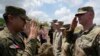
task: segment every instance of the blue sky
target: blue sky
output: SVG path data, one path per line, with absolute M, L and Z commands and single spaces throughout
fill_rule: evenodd
M 64 23 L 71 23 L 71 22 L 74 17 L 75 13 L 76 13 L 78 8 L 80 7 L 87 6 L 93 6 L 95 11 L 96 17 L 95 15 L 94 23 L 100 24 L 99 20 L 100 16 L 99 17 L 100 13 L 100 5 L 99 7 L 100 0 L 0 0 L 0 17 L 2 17 L 2 15 L 4 12 L 5 6 L 10 5 L 11 5 L 23 8 L 27 11 L 27 15 L 32 19 L 37 19 L 42 22 L 50 22 L 54 19 L 58 19 L 60 21 L 64 21 Z

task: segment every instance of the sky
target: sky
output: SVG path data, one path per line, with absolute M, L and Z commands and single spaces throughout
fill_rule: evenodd
M 0 17 L 2 17 L 2 16 L 5 11 L 5 7 L 10 5 L 13 6 L 24 8 L 26 11 L 28 16 L 32 19 L 36 19 L 40 21 L 41 22 L 48 22 L 48 23 L 55 19 L 59 20 L 60 21 L 64 21 L 65 24 L 67 24 L 71 23 L 72 19 L 73 19 L 75 14 L 77 13 L 77 9 L 80 7 L 88 6 L 92 6 L 93 7 L 95 12 L 95 16 L 94 23 L 98 24 L 99 26 L 100 24 L 100 18 L 99 20 L 100 16 L 99 17 L 100 13 L 100 7 L 99 3 L 100 5 L 100 0 L 0 0 Z

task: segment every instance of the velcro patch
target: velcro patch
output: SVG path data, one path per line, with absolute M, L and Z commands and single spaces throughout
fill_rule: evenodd
M 11 44 L 13 45 L 8 46 L 13 49 L 17 49 L 21 47 L 19 45 Z

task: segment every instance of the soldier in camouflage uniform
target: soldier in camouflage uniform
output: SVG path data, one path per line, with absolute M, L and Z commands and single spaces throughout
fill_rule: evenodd
M 25 22 L 29 20 L 27 16 L 26 15 L 26 11 L 24 9 L 12 6 L 7 6 L 5 10 L 5 12 L 3 16 L 6 23 L 6 27 L 1 31 L 0 32 L 0 56 L 34 56 L 35 54 L 37 43 L 36 37 L 37 35 L 37 27 L 36 22 L 32 21 L 28 23 Z M 22 32 L 23 30 L 24 28 L 24 33 L 27 35 L 27 39 L 24 43 L 25 36 L 24 36 L 19 32 Z M 24 27 L 25 25 L 25 29 Z
M 70 24 L 66 24 L 65 26 L 64 24 L 62 28 L 61 26 L 63 36 L 62 40 L 62 44 L 61 49 L 62 47 L 61 56 L 69 56 L 68 48 L 69 48 L 70 43 L 67 42 L 67 37 L 66 39 L 67 34 L 68 33 L 66 33 L 69 28 L 70 28 Z
M 59 22 L 55 23 L 56 29 L 54 33 L 53 34 L 53 50 L 54 56 L 61 56 L 61 52 L 62 40 L 63 35 L 62 34 L 62 30 L 60 29 L 63 25 L 63 22 L 61 21 L 57 21 Z
M 77 23 L 76 17 L 77 19 L 78 17 L 79 23 L 83 26 L 83 30 L 78 34 L 77 34 L 77 38 L 75 38 L 76 35 L 74 34 L 70 34 L 75 41 L 74 40 L 75 44 L 73 52 L 73 55 L 71 56 L 100 56 L 100 27 L 99 27 L 94 24 L 93 25 L 94 13 L 95 15 L 93 8 L 94 7 L 88 6 L 87 7 L 83 7 L 78 9 L 78 12 L 73 20 L 71 27 L 73 29 L 76 27 Z

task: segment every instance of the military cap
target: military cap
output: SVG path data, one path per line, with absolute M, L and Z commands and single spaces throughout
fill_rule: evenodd
M 69 29 L 70 28 L 70 24 L 66 24 L 64 25 L 59 29 Z
M 54 23 L 58 21 L 59 20 L 54 19 L 56 20 L 53 20 Z
M 57 21 L 59 22 L 55 22 L 54 24 L 59 25 L 63 25 L 63 21 Z
M 4 15 L 7 14 L 8 15 L 9 14 L 19 16 L 23 17 L 27 20 L 29 21 L 31 19 L 29 19 L 27 15 L 26 17 L 26 11 L 23 9 L 18 7 L 12 6 L 6 6 Z
M 61 25 L 63 25 L 64 22 L 63 21 L 59 21 L 57 22 Z
M 59 25 L 59 23 L 57 22 L 53 23 L 56 25 Z
M 63 30 L 64 29 L 66 29 L 66 28 L 62 26 L 63 27 L 59 28 Z
M 70 24 L 66 24 L 62 26 L 65 27 L 67 29 L 71 28 L 70 27 Z
M 54 21 L 53 19 L 51 23 L 55 23 L 59 20 L 54 19 Z
M 93 7 L 89 6 L 85 6 L 87 7 L 83 7 L 79 8 L 77 13 L 76 14 L 76 15 L 81 14 L 82 14 L 86 13 L 90 11 L 94 12 Z

